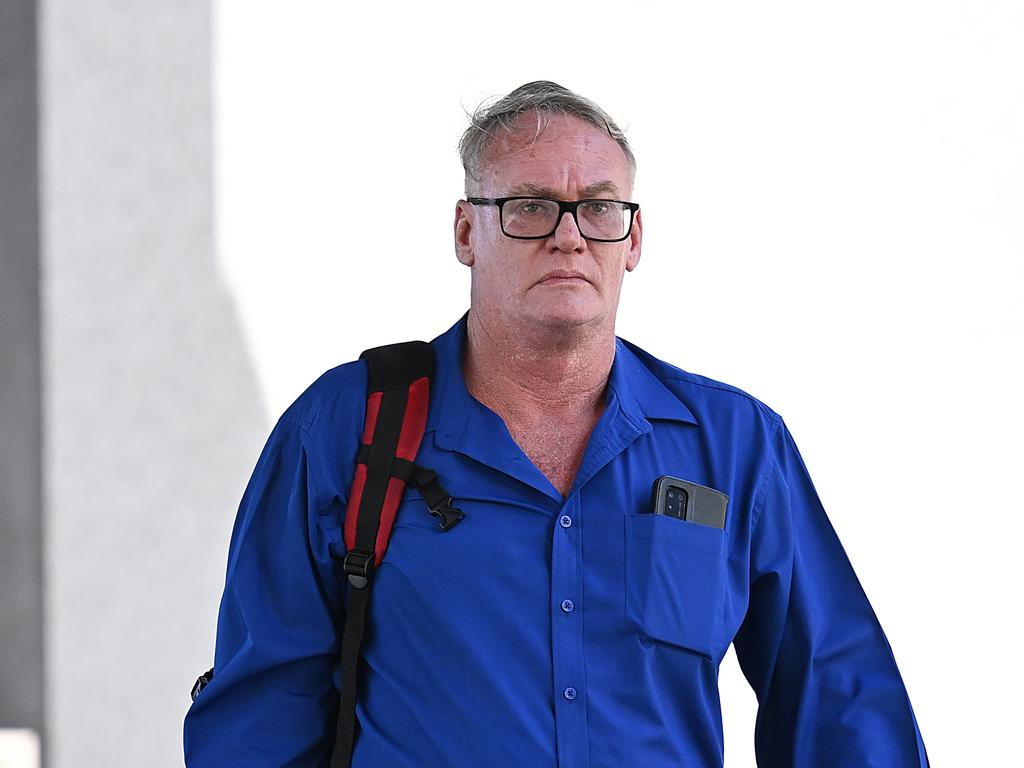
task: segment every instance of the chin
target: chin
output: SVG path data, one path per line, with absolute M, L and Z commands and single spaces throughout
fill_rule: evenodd
M 534 313 L 533 318 L 537 324 L 549 328 L 560 328 L 568 330 L 573 328 L 595 324 L 603 317 L 603 313 L 594 307 L 576 305 L 571 302 L 566 302 L 558 305 L 544 307 Z

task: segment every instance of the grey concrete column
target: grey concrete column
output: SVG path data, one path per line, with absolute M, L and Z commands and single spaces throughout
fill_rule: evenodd
M 40 18 L 43 224 L 45 574 L 47 742 L 50 768 L 168 767 L 182 765 L 182 723 L 194 679 L 212 663 L 216 610 L 224 578 L 228 539 L 238 502 L 269 430 L 242 330 L 215 261 L 211 81 L 211 10 L 208 0 L 94 0 L 53 0 L 43 4 Z
M 37 135 L 36 0 L 0 0 L 0 728 L 30 728 L 39 733 L 43 730 L 43 615 L 42 611 L 40 342 Z

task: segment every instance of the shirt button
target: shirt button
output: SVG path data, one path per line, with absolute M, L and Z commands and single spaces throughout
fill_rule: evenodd
M 572 518 L 568 515 L 562 515 L 560 519 L 560 523 L 562 527 L 567 528 L 571 526 L 572 522 Z
M 567 613 L 571 612 L 574 608 L 574 603 L 570 599 L 562 600 L 561 606 L 562 610 Z
M 575 688 L 571 687 L 567 687 L 563 693 L 564 697 L 568 700 L 572 700 L 576 698 L 577 692 Z

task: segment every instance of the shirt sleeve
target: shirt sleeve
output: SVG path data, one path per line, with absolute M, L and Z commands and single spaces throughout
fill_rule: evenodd
M 326 766 L 333 744 L 339 697 L 339 637 L 344 625 L 344 584 L 332 571 L 330 553 L 318 534 L 316 500 L 307 448 L 307 434 L 303 427 L 282 417 L 272 430 L 243 495 L 232 532 L 224 592 L 219 609 L 213 678 L 192 704 L 184 721 L 184 753 L 188 768 L 248 766 Z
M 891 768 L 922 767 L 928 764 L 920 731 L 890 646 L 819 499 L 799 451 L 785 423 L 780 420 L 754 506 L 751 540 L 749 605 L 745 619 L 734 641 L 738 661 L 759 702 L 754 743 L 759 767 L 828 766 L 833 768 L 875 766 Z M 865 513 L 881 517 L 886 510 L 865 509 Z

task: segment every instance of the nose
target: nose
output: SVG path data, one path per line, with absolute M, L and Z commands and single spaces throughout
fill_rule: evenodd
M 562 216 L 556 229 L 552 236 L 556 247 L 563 252 L 567 252 L 575 250 L 579 248 L 583 241 L 582 236 L 571 213 L 566 211 Z

